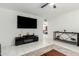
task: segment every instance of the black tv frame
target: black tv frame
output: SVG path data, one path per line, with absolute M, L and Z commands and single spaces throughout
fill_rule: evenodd
M 17 28 L 20 29 L 37 29 L 37 19 L 29 17 L 21 16 L 18 15 L 17 18 Z M 19 25 L 18 21 L 19 21 L 18 17 L 20 17 L 27 18 L 32 20 L 36 20 L 36 24 L 35 27 L 19 27 Z

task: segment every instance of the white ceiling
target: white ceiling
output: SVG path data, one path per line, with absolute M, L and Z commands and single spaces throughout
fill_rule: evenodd
M 39 8 L 45 3 L 0 3 L 0 7 L 2 8 L 6 8 L 18 11 L 26 13 L 30 13 L 36 15 L 44 17 L 54 17 L 59 15 L 65 13 L 79 9 L 79 3 L 58 3 L 56 4 L 57 8 L 55 9 L 51 6 L 49 5 L 44 8 Z

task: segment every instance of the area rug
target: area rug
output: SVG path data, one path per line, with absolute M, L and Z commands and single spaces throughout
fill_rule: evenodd
M 66 56 L 66 55 L 54 49 L 50 51 L 45 53 L 42 55 L 40 56 Z

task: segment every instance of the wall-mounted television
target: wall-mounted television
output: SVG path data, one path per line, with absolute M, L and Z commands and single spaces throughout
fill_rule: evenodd
M 17 28 L 25 28 L 32 29 L 36 29 L 37 27 L 37 19 L 28 17 L 21 16 L 17 16 Z

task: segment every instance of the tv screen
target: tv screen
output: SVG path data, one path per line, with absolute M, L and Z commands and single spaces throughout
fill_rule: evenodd
M 31 18 L 29 17 L 17 16 L 17 28 L 37 28 L 37 19 Z

